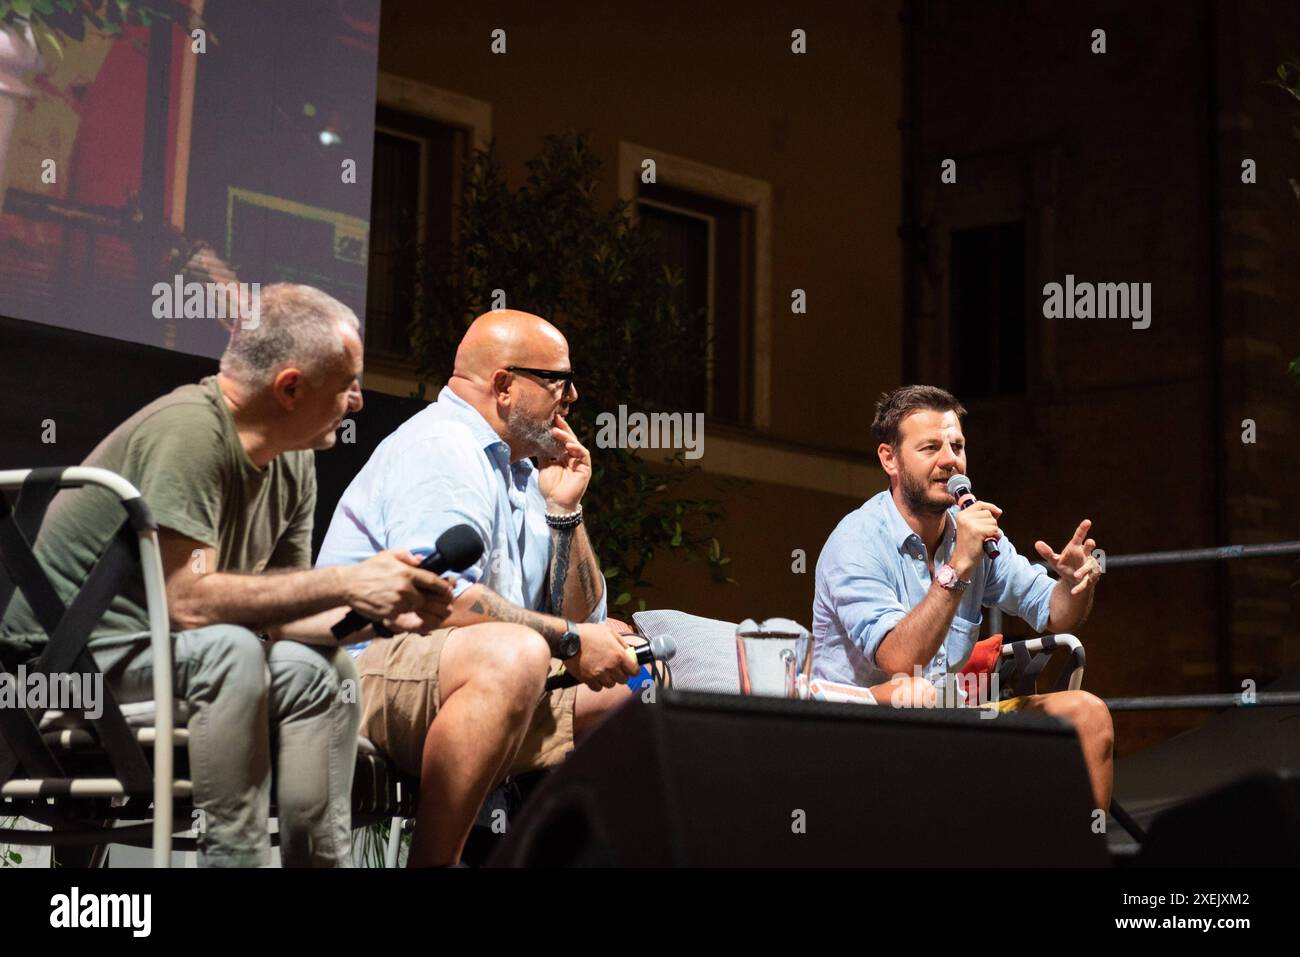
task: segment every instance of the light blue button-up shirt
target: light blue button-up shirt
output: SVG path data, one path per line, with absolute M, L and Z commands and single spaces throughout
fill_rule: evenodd
M 445 530 L 460 523 L 471 525 L 486 545 L 482 557 L 470 568 L 448 574 L 458 577 L 452 591 L 458 596 L 474 583 L 481 583 L 515 605 L 542 612 L 551 555 L 551 532 L 545 520 L 546 508 L 534 464 L 528 459 L 511 463 L 509 447 L 475 409 L 445 386 L 435 401 L 409 419 L 382 442 L 340 498 L 317 560 L 317 567 L 360 562 L 385 549 L 430 550 Z M 607 615 L 604 591 L 589 621 L 603 621 Z M 364 643 L 352 647 L 358 654 Z
M 887 681 L 893 676 L 878 668 L 874 656 L 882 639 L 924 598 L 937 571 L 950 557 L 955 541 L 955 505 L 947 513 L 942 540 L 932 559 L 920 537 L 907 524 L 887 490 L 877 494 L 841 521 L 823 547 L 817 563 L 813 615 L 815 677 L 867 687 Z M 945 673 L 958 671 L 969 657 L 979 634 L 983 608 L 995 606 L 1024 619 L 1039 632 L 1048 626 L 1051 593 L 1056 582 L 1043 567 L 1029 563 L 1004 535 L 998 540 L 999 558 L 985 558 L 971 571 L 971 585 L 966 589 L 942 645 L 923 669 L 923 676 L 938 685 Z

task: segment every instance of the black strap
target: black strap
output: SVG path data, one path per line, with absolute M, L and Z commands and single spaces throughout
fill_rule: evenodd
M 66 777 L 65 773 L 58 760 L 40 735 L 38 722 L 27 711 L 17 708 L 0 707 L 0 783 L 8 780 L 18 766 L 23 766 L 32 777 Z M 0 664 L 0 675 L 9 674 Z
M 1040 635 L 1043 651 L 1031 654 L 1025 641 L 1010 643 L 1013 659 L 1003 658 L 997 669 L 1000 686 L 1011 686 L 1013 696 L 1023 696 L 1037 693 L 1037 680 L 1053 658 L 1057 650 L 1067 648 L 1065 644 L 1058 641 L 1055 635 Z M 1070 658 L 1055 680 L 1053 691 L 1069 691 L 1069 680 L 1074 671 L 1085 666 L 1085 655 L 1082 647 L 1069 649 Z
M 1021 694 L 1037 694 L 1037 680 L 1052 658 L 1051 652 L 1036 654 L 1028 666 L 1021 674 L 1019 680 L 1022 686 L 1027 687 Z
M 1055 687 L 1055 691 L 1062 691 L 1069 690 L 1069 681 L 1074 671 L 1085 666 L 1085 653 L 1082 647 L 1071 649 L 1069 661 L 1059 674 Z
M 75 672 L 94 675 L 101 673 L 87 649 L 89 637 L 136 564 L 136 557 L 127 542 L 134 535 L 129 521 L 123 524 L 103 552 L 72 602 L 56 621 L 52 632 L 46 620 L 41 623 L 51 635 L 45 650 L 33 667 L 46 674 Z M 106 683 L 101 683 L 101 716 L 91 722 L 120 779 L 128 789 L 150 788 L 152 774 L 142 749 L 122 714 L 114 696 Z M 30 716 L 38 729 L 45 709 L 34 709 Z
M 13 510 L 4 496 L 0 494 L 0 565 L 5 573 L 0 576 L 0 620 L 7 611 L 16 587 L 21 590 L 34 611 L 38 608 L 46 615 L 53 613 L 56 621 L 62 614 L 62 604 L 35 557 L 30 544 L 57 489 L 63 470 L 46 468 L 33 471 L 25 480 Z M 39 733 L 39 718 L 22 709 L 0 707 L 0 781 L 7 780 L 18 766 L 23 766 L 31 776 L 50 777 L 65 777 L 62 767 Z M 0 673 L 7 673 L 1 664 Z
M 15 504 L 14 511 L 15 520 L 27 539 L 34 542 L 49 504 L 60 489 L 60 482 L 65 471 L 64 467 L 44 467 L 32 469 L 25 479 Z
M 30 539 L 19 526 L 6 501 L 0 495 L 0 561 L 6 573 L 5 579 L 0 581 L 0 603 L 6 611 L 16 585 L 27 600 L 35 616 L 48 634 L 64 613 L 64 606 L 33 553 Z
M 149 792 L 152 788 L 153 774 L 145 755 L 107 682 L 103 681 L 100 690 L 101 713 L 99 718 L 91 720 L 91 724 L 110 759 L 118 777 L 128 791 Z M 88 650 L 83 650 L 71 670 L 87 674 L 100 674 L 99 670 Z
M 1026 642 L 1017 642 L 1012 645 L 1015 663 L 1013 692 L 1015 696 L 1021 696 L 1033 693 L 1035 684 L 1032 674 L 1026 681 L 1026 676 L 1032 663 L 1032 657 L 1026 646 Z
M 1012 643 L 1013 661 L 1004 663 L 999 669 L 999 683 L 1006 683 L 1009 678 L 1013 686 L 1013 696 L 1025 696 L 1037 693 L 1037 679 L 1052 659 L 1056 645 L 1054 636 L 1046 635 L 1040 637 L 1044 651 L 1032 654 L 1028 649 L 1026 640 Z
M 13 522 L 22 538 L 29 545 L 34 542 L 49 503 L 57 492 L 64 469 L 45 467 L 31 470 L 20 490 L 14 506 L 11 520 L 8 502 L 0 495 L 0 520 Z M 11 577 L 6 579 L 0 579 L 0 621 L 6 613 L 17 582 Z
M 87 649 L 88 639 L 130 573 L 137 567 L 134 528 L 151 525 L 146 508 L 128 509 L 128 517 L 107 545 L 69 606 L 65 607 L 35 556 L 32 543 L 65 470 L 61 469 L 37 469 L 28 476 L 13 511 L 0 495 L 0 561 L 6 574 L 0 578 L 0 608 L 7 608 L 15 586 L 25 596 L 36 618 L 50 638 L 44 652 L 29 670 L 49 675 L 60 673 L 102 674 Z M 0 709 L 8 713 L 0 716 L 0 730 L 7 746 L 0 748 L 0 780 L 7 780 L 20 764 L 33 776 L 63 777 L 59 763 L 41 737 L 39 727 L 45 708 L 18 712 L 13 709 Z M 120 710 L 114 695 L 101 679 L 101 715 L 91 723 L 123 784 L 130 790 L 148 790 L 153 777 L 145 755 Z
M 52 623 L 43 619 L 41 623 L 51 638 L 39 661 L 39 667 L 48 673 L 68 670 L 85 648 L 91 634 L 130 573 L 134 571 L 138 557 L 127 541 L 134 536 L 129 524 L 124 522 L 105 548 L 70 605 Z

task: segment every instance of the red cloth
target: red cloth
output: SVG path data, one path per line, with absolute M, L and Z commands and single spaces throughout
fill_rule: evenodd
M 982 703 L 984 698 L 992 695 L 987 678 L 983 684 L 983 694 L 980 687 L 980 676 L 990 674 L 995 670 L 1000 657 L 1003 640 L 1003 634 L 995 634 L 976 643 L 968 660 L 958 673 L 958 686 L 966 693 L 967 703 L 972 705 Z
M 1003 634 L 995 634 L 986 639 L 976 642 L 970 657 L 959 673 L 963 675 L 977 675 L 987 673 L 994 669 L 999 659 L 1003 642 Z

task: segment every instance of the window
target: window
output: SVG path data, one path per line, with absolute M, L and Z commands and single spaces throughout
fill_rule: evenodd
M 453 232 L 453 211 L 461 169 L 467 154 L 467 130 L 426 117 L 379 106 L 376 115 L 365 333 L 367 353 L 406 362 L 410 354 L 409 322 L 414 310 L 418 258 L 423 255 L 435 262 L 446 254 Z
M 1026 387 L 1027 326 L 1026 319 L 1026 241 L 1023 221 L 956 230 L 951 233 L 950 258 L 950 330 L 951 382 L 955 393 L 965 399 L 1024 394 Z
M 677 291 L 677 305 L 684 315 L 695 317 L 688 347 L 699 348 L 706 357 L 706 373 L 703 381 L 675 386 L 673 393 L 660 398 L 666 408 L 705 412 L 713 419 L 743 425 L 752 423 L 753 288 L 754 212 L 748 207 L 661 184 L 640 184 L 637 200 L 640 219 L 658 241 L 664 263 L 682 275 L 684 281 Z

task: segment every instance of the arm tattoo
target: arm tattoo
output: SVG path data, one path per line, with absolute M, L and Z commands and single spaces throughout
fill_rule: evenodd
M 562 617 L 565 600 L 565 590 L 570 566 L 573 528 L 558 529 L 554 527 L 551 531 L 552 556 L 548 579 L 548 609 L 550 613 Z
M 585 532 L 578 534 L 579 527 L 574 529 L 552 529 L 552 557 L 548 582 L 548 607 L 553 614 L 578 620 L 585 620 L 598 605 L 604 584 L 593 549 Z M 576 571 L 577 593 L 571 596 L 565 593 L 570 586 L 570 570 Z
M 584 602 L 588 603 L 594 608 L 600 599 L 602 583 L 597 581 L 597 576 L 593 574 L 593 562 L 584 561 L 579 564 L 578 569 L 579 582 Z
M 470 609 L 471 613 L 491 618 L 499 621 L 522 624 L 540 633 L 554 652 L 564 631 L 562 626 L 557 627 L 555 623 L 545 615 L 515 606 L 494 592 L 484 587 L 482 596 L 474 601 Z

